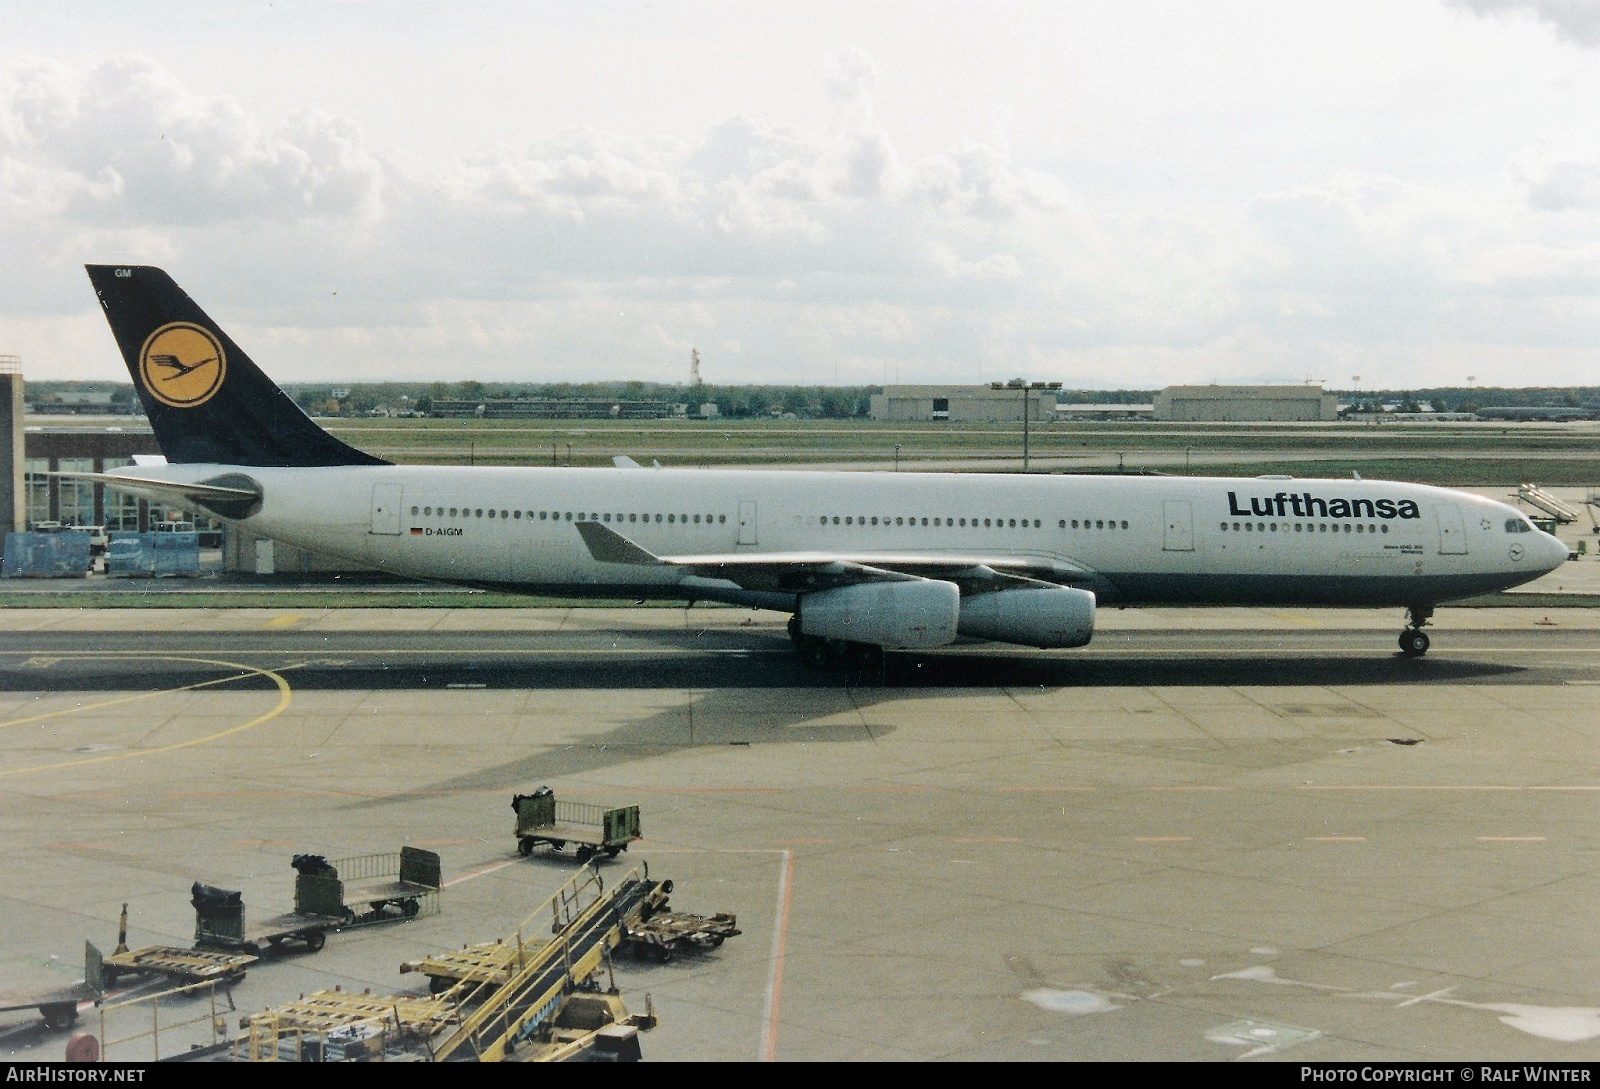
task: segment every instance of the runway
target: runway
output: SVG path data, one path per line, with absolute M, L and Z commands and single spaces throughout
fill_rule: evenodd
M 1432 652 L 1418 662 L 1394 654 L 1400 616 L 1380 611 L 1112 610 L 1090 648 L 1043 654 L 980 645 L 891 657 L 873 677 L 808 674 L 790 656 L 779 619 L 731 610 L 38 610 L 11 610 L 0 643 L 0 788 L 10 871 L 0 896 L 7 922 L 0 966 L 7 988 L 79 976 L 85 938 L 108 950 L 127 901 L 134 945 L 192 941 L 191 881 L 240 889 L 262 912 L 286 909 L 295 852 L 348 856 L 418 844 L 440 852 L 448 884 L 439 916 L 332 936 L 323 952 L 256 967 L 233 994 L 242 1013 L 325 987 L 421 992 L 399 962 L 505 934 L 572 871 L 572 860 L 516 857 L 509 796 L 545 783 L 572 800 L 641 806 L 646 839 L 605 870 L 639 865 L 674 881 L 676 909 L 736 912 L 743 933 L 713 953 L 659 965 L 619 960 L 615 979 L 631 1009 L 650 995 L 662 1024 L 642 1039 L 646 1060 L 1600 1060 L 1600 944 L 1590 915 L 1600 889 L 1600 647 L 1593 610 L 1441 610 Z M 27 1013 L 0 1014 L 0 1044 L 11 1058 L 59 1058 L 65 1040 Z

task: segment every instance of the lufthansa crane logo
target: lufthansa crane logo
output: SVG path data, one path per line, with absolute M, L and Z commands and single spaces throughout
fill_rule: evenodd
M 140 354 L 140 376 L 146 390 L 161 403 L 178 408 L 193 408 L 205 404 L 221 388 L 226 370 L 225 354 L 217 337 L 201 326 L 185 322 L 177 322 L 161 326 L 146 340 Z

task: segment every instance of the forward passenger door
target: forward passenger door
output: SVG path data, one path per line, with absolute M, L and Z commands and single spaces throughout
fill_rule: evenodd
M 1460 508 L 1452 504 L 1435 504 L 1433 508 L 1438 534 L 1438 552 L 1442 555 L 1454 555 L 1467 554 L 1468 548 Z

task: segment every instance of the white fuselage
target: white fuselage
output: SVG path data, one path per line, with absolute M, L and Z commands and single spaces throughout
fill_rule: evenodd
M 232 521 L 254 533 L 404 576 L 533 592 L 725 599 L 786 608 L 782 600 L 687 576 L 681 568 L 597 562 L 573 523 L 599 521 L 655 556 L 782 553 L 861 558 L 875 553 L 1042 558 L 1084 573 L 1075 582 L 1108 603 L 1427 604 L 1521 584 L 1552 569 L 1566 558 L 1565 547 L 1504 504 L 1462 492 L 1414 484 L 1352 480 L 722 470 L 403 467 L 260 468 L 218 465 L 168 465 L 124 472 L 192 483 L 239 473 L 260 485 L 260 507 Z

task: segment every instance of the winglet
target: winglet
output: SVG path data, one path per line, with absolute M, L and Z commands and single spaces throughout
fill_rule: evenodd
M 604 525 L 591 521 L 581 521 L 574 523 L 591 555 L 598 562 L 605 563 L 654 566 L 662 564 L 660 559 Z

